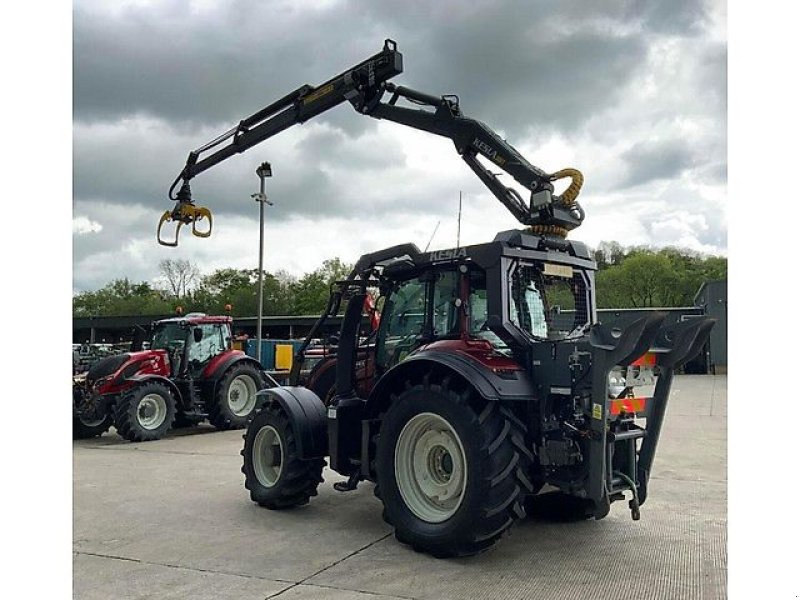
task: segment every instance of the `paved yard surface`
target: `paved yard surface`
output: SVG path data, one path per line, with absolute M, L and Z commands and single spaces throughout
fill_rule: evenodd
M 563 524 L 534 519 L 519 523 L 487 553 L 469 559 L 437 560 L 397 543 L 381 516 L 381 506 L 367 482 L 349 494 L 333 491 L 332 483 L 342 478 L 328 470 L 318 496 L 303 508 L 280 512 L 263 509 L 249 501 L 240 471 L 242 431 L 216 432 L 208 426 L 179 431 L 160 441 L 132 445 L 111 432 L 97 439 L 74 443 L 74 596 L 80 599 L 257 599 L 374 600 L 398 598 L 431 599 L 705 599 L 726 598 L 726 400 L 726 376 L 681 376 L 676 379 L 642 521 L 631 521 L 626 503 L 616 503 L 606 520 Z

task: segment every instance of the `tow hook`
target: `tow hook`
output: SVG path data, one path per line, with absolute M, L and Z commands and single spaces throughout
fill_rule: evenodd
M 632 494 L 632 498 L 628 503 L 631 513 L 632 520 L 636 521 L 640 520 L 640 506 L 638 498 L 638 490 L 633 480 L 625 474 L 615 470 L 614 474 L 624 481 L 628 486 Z

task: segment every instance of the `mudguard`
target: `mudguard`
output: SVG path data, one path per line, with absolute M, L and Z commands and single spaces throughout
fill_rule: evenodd
M 270 388 L 259 391 L 257 395 L 259 408 L 269 404 L 276 404 L 281 407 L 291 422 L 297 445 L 298 457 L 305 460 L 325 457 L 328 453 L 327 414 L 324 404 L 314 393 L 302 386 L 287 386 Z
M 183 403 L 183 397 L 178 387 L 173 381 L 166 377 L 155 374 L 145 374 L 141 375 L 135 375 L 126 379 L 126 383 L 139 383 L 152 381 L 156 381 L 163 384 L 168 387 L 174 396 L 176 402 L 180 407 Z
M 367 404 L 365 418 L 375 418 L 380 411 L 381 403 L 380 399 L 385 397 L 387 391 L 408 378 L 411 372 L 424 367 L 426 363 L 443 366 L 467 380 L 483 398 L 489 401 L 532 401 L 537 399 L 536 389 L 524 370 L 512 371 L 501 376 L 470 357 L 456 353 L 433 350 L 425 350 L 409 357 L 389 370 L 378 382 L 370 394 Z
M 202 372 L 201 379 L 208 380 L 219 380 L 225 371 L 234 364 L 243 361 L 249 362 L 260 371 L 262 370 L 261 364 L 255 359 L 240 351 L 229 351 L 224 354 L 215 357 L 206 367 Z

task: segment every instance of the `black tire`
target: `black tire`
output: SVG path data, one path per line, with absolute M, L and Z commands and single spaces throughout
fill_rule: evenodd
M 113 423 L 113 419 L 112 415 L 106 415 L 103 420 L 87 421 L 77 414 L 73 414 L 73 440 L 80 439 L 88 439 L 100 436 L 107 431 Z
M 441 384 L 424 382 L 414 386 L 408 384 L 406 390 L 398 395 L 385 415 L 377 441 L 376 469 L 377 481 L 375 492 L 384 504 L 384 520 L 395 527 L 395 537 L 401 542 L 440 558 L 473 555 L 488 548 L 497 541 L 516 519 L 524 517 L 523 497 L 533 489 L 527 474 L 532 455 L 524 443 L 525 426 L 509 409 L 496 402 L 485 402 L 469 389 L 461 391 L 450 390 L 446 378 Z M 406 502 L 398 484 L 398 475 L 403 469 L 396 466 L 395 454 L 400 457 L 407 452 L 397 444 L 407 424 L 412 431 L 416 423 L 431 419 L 430 414 L 446 423 L 456 435 L 463 452 L 463 470 L 466 474 L 462 497 L 451 515 L 439 522 L 422 519 Z M 449 481 L 461 459 L 450 458 L 450 467 L 453 471 L 444 477 Z M 424 463 L 429 464 L 433 450 L 429 445 Z M 413 481 L 417 472 L 412 469 L 406 480 Z
M 107 431 L 113 423 L 113 415 L 107 414 L 102 418 L 96 416 L 90 418 L 80 412 L 83 403 L 84 393 L 82 388 L 77 386 L 73 386 L 73 440 L 80 439 L 88 439 L 100 436 Z
M 323 482 L 322 470 L 325 465 L 324 459 L 301 460 L 297 455 L 297 446 L 290 421 L 281 408 L 273 406 L 268 406 L 256 414 L 249 425 L 244 437 L 243 462 L 242 472 L 245 476 L 245 486 L 252 500 L 262 506 L 271 509 L 282 509 L 307 504 L 310 498 L 317 495 L 317 486 Z M 274 453 L 269 455 L 265 452 L 269 448 Z
M 209 422 L 219 430 L 239 429 L 244 428 L 256 409 L 256 402 L 255 393 L 264 387 L 265 383 L 260 370 L 250 363 L 240 362 L 229 368 L 218 384 L 216 394 L 209 408 Z M 237 410 L 236 406 L 231 403 L 237 401 L 233 396 L 239 396 L 240 390 L 246 388 L 248 395 L 252 392 L 252 398 L 247 398 L 242 408 Z M 237 381 L 242 384 L 232 390 L 231 386 Z
M 157 440 L 163 437 L 170 428 L 175 419 L 176 407 L 175 399 L 167 386 L 158 382 L 152 381 L 138 384 L 122 395 L 115 407 L 115 426 L 119 434 L 124 438 L 133 442 Z M 148 424 L 149 419 L 154 420 Z

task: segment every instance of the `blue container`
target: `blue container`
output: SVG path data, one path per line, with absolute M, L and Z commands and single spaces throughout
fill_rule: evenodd
M 262 339 L 261 342 L 261 363 L 263 370 L 270 371 L 274 370 L 274 340 Z M 245 353 L 255 359 L 257 355 L 257 340 L 247 340 Z
M 293 346 L 293 354 L 296 352 L 303 342 L 299 340 L 261 339 L 261 364 L 263 369 L 267 371 L 275 371 L 275 346 L 278 344 L 288 344 Z M 257 340 L 250 339 L 245 342 L 245 350 L 246 354 L 254 358 L 256 357 Z

